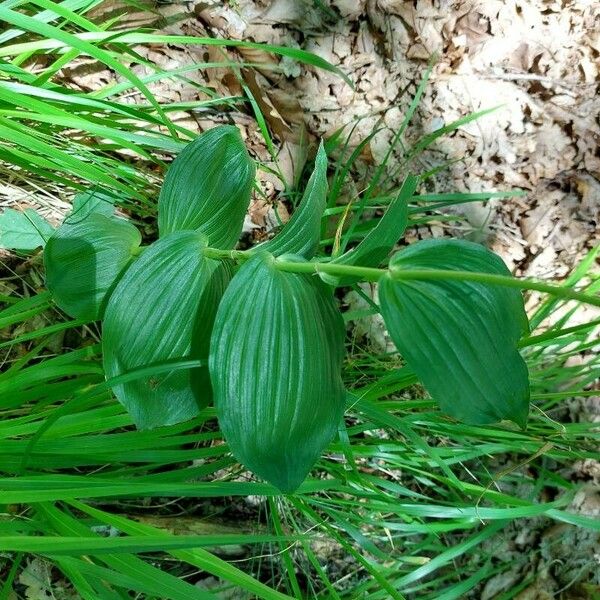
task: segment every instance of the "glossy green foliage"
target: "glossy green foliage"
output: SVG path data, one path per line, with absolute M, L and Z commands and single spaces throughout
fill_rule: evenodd
M 84 219 L 72 222 L 66 222 L 58 228 L 48 241 L 44 250 L 44 262 L 46 274 L 46 284 L 58 306 L 72 317 L 88 320 L 95 320 L 101 318 L 108 298 L 117 281 L 132 259 L 140 244 L 141 238 L 137 228 L 127 221 L 119 218 L 110 218 L 102 214 L 93 212 Z
M 239 238 L 250 199 L 255 173 L 255 165 L 249 156 L 238 129 L 232 126 L 219 126 L 205 132 L 184 148 L 169 168 L 159 196 L 158 211 L 158 223 L 161 236 L 180 230 L 197 230 L 207 235 L 211 247 L 227 249 L 233 247 Z
M 522 426 L 526 423 L 529 399 L 528 368 L 517 350 L 517 342 L 528 327 L 520 290 L 475 282 L 442 279 L 420 280 L 403 280 L 387 275 L 382 278 L 380 286 L 381 312 L 395 345 L 444 412 L 467 423 L 482 424 L 508 419 Z M 392 273 L 404 270 L 457 270 L 509 275 L 509 271 L 500 258 L 480 245 L 460 240 L 428 240 L 416 243 L 396 254 L 391 263 Z
M 332 264 L 352 265 L 370 267 L 377 267 L 384 261 L 394 246 L 403 235 L 408 222 L 408 203 L 415 191 L 419 180 L 417 177 L 409 175 L 405 180 L 400 190 L 376 225 L 356 247 L 332 260 Z M 346 286 L 358 282 L 359 278 L 346 276 L 342 277 L 321 274 L 322 279 L 331 285 L 340 286 Z
M 44 246 L 54 230 L 52 226 L 34 210 L 30 209 L 21 212 L 16 210 L 7 208 L 3 210 L 0 216 L 0 248 L 28 252 Z
M 303 256 L 308 259 L 313 257 L 318 247 L 320 238 L 321 220 L 326 204 L 328 187 L 327 178 L 327 158 L 323 144 L 321 143 L 315 161 L 315 166 L 303 195 L 301 202 L 282 231 L 271 240 L 260 246 L 261 250 L 265 250 L 276 256 L 289 253 Z
M 206 360 L 212 326 L 219 301 L 230 277 L 229 263 L 204 258 L 203 251 L 207 244 L 206 236 L 197 232 L 186 231 L 169 234 L 149 247 L 124 275 L 111 297 L 106 310 L 103 332 L 104 365 L 107 378 L 113 378 L 136 369 L 183 358 Z M 186 370 L 162 371 L 155 376 L 144 377 L 113 387 L 115 394 L 131 415 L 138 428 L 145 429 L 181 422 L 193 418 L 211 399 L 211 390 L 207 366 Z
M 377 270 L 406 230 L 409 204 L 420 179 L 409 175 L 385 212 L 360 243 L 342 255 L 307 263 L 318 249 L 328 191 L 326 154 L 322 144 L 317 153 L 315 166 L 298 207 L 280 233 L 257 249 L 230 252 L 238 239 L 250 196 L 255 171 L 236 127 L 212 128 L 183 149 L 170 168 L 159 198 L 159 240 L 141 252 L 139 233 L 132 225 L 114 215 L 114 197 L 98 190 L 76 196 L 73 212 L 46 245 L 45 256 L 49 287 L 60 306 L 76 318 L 99 318 L 106 303 L 103 342 L 105 377 L 122 379 L 112 388 L 139 428 L 145 429 L 178 423 L 192 418 L 214 398 L 219 424 L 233 454 L 245 466 L 287 494 L 300 485 L 335 434 L 343 414 L 345 395 L 341 374 L 344 351 L 344 324 L 328 285 L 341 286 L 380 279 L 381 310 L 390 333 L 405 360 L 446 413 L 474 425 L 510 419 L 523 426 L 527 418 L 529 394 L 527 368 L 516 347 L 527 326 L 521 293 L 510 287 L 496 285 L 486 274 L 501 275 L 504 284 L 510 274 L 500 258 L 478 245 L 463 241 L 431 240 L 417 243 L 393 256 L 389 271 Z M 242 264 L 232 280 L 231 260 Z M 470 282 L 463 272 L 476 272 L 479 279 Z
M 283 272 L 276 269 L 272 255 L 260 254 L 243 265 L 230 284 L 219 308 L 212 337 L 209 364 L 216 408 L 221 428 L 234 455 L 247 467 L 284 492 L 292 492 L 299 486 L 334 435 L 343 412 L 345 394 L 340 373 L 344 350 L 344 326 L 330 291 L 317 279 L 309 275 Z

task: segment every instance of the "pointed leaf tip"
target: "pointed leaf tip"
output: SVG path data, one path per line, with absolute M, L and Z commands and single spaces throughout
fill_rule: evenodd
M 375 226 L 356 247 L 332 260 L 331 264 L 338 264 L 371 267 L 378 267 L 387 257 L 397 242 L 403 235 L 408 223 L 408 203 L 417 188 L 419 178 L 409 174 L 404 181 L 397 195 L 390 203 L 382 217 Z M 327 283 L 334 286 L 347 286 L 357 282 L 359 278 L 347 276 L 343 277 L 320 273 L 321 278 Z
M 345 395 L 340 373 L 344 352 L 344 325 L 329 289 L 317 279 L 305 274 L 285 273 L 275 268 L 272 255 L 258 255 L 243 265 L 233 279 L 219 308 L 211 341 L 209 365 L 219 423 L 233 454 L 247 467 L 285 493 L 291 493 L 299 486 L 334 435 L 343 412 Z
M 255 174 L 255 165 L 248 153 L 238 129 L 233 126 L 217 126 L 203 133 L 187 145 L 175 159 L 168 170 L 159 196 L 158 209 L 159 232 L 161 236 L 180 230 L 200 231 L 208 237 L 210 246 L 226 249 L 232 248 L 238 240 L 241 233 L 245 214 L 249 205 Z
M 314 169 L 308 182 L 301 200 L 289 221 L 285 224 L 282 230 L 271 240 L 263 244 L 259 248 L 272 254 L 278 256 L 289 253 L 300 255 L 308 259 L 313 257 L 318 247 L 321 230 L 321 220 L 326 206 L 328 189 L 327 174 L 328 162 L 323 142 L 321 141 L 316 157 Z

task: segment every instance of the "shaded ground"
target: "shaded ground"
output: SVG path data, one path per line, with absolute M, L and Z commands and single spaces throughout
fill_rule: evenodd
M 502 105 L 497 110 L 439 140 L 417 167 L 423 171 L 449 162 L 448 168 L 435 178 L 434 191 L 496 191 L 520 188 L 528 192 L 526 197 L 461 207 L 471 231 L 452 229 L 453 235 L 470 235 L 486 241 L 520 275 L 557 279 L 566 275 L 600 236 L 600 102 L 598 73 L 600 62 L 600 5 L 586 0 L 448 2 L 384 0 L 333 0 L 329 2 L 302 0 L 208 0 L 158 5 L 162 17 L 130 12 L 125 19 L 128 26 L 160 23 L 164 32 L 250 40 L 306 49 L 339 66 L 354 81 L 354 90 L 334 74 L 300 66 L 289 59 L 279 60 L 263 52 L 244 50 L 237 58 L 266 65 L 262 72 L 241 71 L 241 79 L 229 68 L 200 69 L 186 74 L 191 81 L 225 96 L 244 95 L 240 81 L 250 89 L 272 129 L 282 171 L 290 182 L 302 166 L 304 156 L 299 141 L 305 134 L 313 138 L 330 135 L 344 125 L 355 145 L 379 128 L 360 156 L 366 165 L 380 163 L 405 114 L 432 53 L 439 57 L 406 141 L 436 130 L 471 112 Z M 268 162 L 269 154 L 254 117 L 215 106 L 214 110 L 179 114 L 180 122 L 199 130 L 218 119 L 232 119 L 241 126 L 254 153 Z M 150 59 L 169 69 L 206 61 L 222 61 L 228 57 L 219 48 L 157 46 L 145 52 Z M 86 63 L 62 75 L 85 90 L 118 78 L 111 72 Z M 174 102 L 199 99 L 202 91 L 171 80 L 151 85 L 158 98 Z M 284 186 L 274 175 L 260 173 L 268 200 L 276 201 Z M 251 215 L 254 226 L 269 227 L 269 208 L 261 202 L 254 205 Z M 445 235 L 442 224 L 413 234 L 420 237 Z M 44 206 L 45 212 L 64 211 L 67 205 Z M 346 189 L 344 200 L 351 200 L 357 190 Z M 111 3 L 103 5 L 103 14 L 113 10 Z M 268 68 L 279 61 L 279 72 Z
M 195 87 L 180 81 L 164 80 L 149 86 L 159 99 L 176 103 L 208 98 L 212 92 L 231 99 L 252 93 L 274 135 L 278 166 L 287 182 L 294 181 L 304 166 L 306 140 L 329 136 L 344 126 L 351 148 L 372 135 L 360 155 L 365 168 L 382 163 L 432 55 L 439 57 L 406 137 L 407 144 L 472 112 L 498 107 L 495 111 L 438 140 L 413 168 L 421 172 L 446 165 L 428 184 L 430 192 L 525 190 L 525 197 L 462 205 L 459 212 L 467 221 L 460 225 L 441 222 L 408 232 L 406 240 L 447 235 L 466 236 L 484 243 L 500 254 L 516 275 L 558 279 L 566 276 L 600 238 L 600 108 L 599 81 L 600 31 L 594 25 L 600 18 L 600 5 L 586 0 L 509 2 L 447 2 L 384 0 L 333 0 L 329 2 L 306 0 L 208 0 L 158 4 L 159 14 L 129 12 L 122 20 L 129 26 L 158 25 L 167 33 L 251 40 L 309 50 L 341 68 L 353 81 L 354 89 L 336 75 L 254 50 L 224 51 L 216 47 L 156 46 L 141 53 L 165 69 L 234 59 L 266 66 L 262 69 L 200 68 L 185 74 Z M 211 109 L 178 114 L 180 123 L 199 131 L 217 121 L 233 121 L 241 128 L 253 153 L 268 165 L 271 157 L 254 116 L 217 104 Z M 258 238 L 278 223 L 273 206 L 284 219 L 287 206 L 279 201 L 285 186 L 273 173 L 258 172 L 265 196 L 253 203 L 245 229 Z M 85 63 L 64 73 L 66 79 L 89 91 L 119 78 L 113 73 Z M 406 173 L 399 150 L 390 162 L 389 175 L 399 183 Z M 342 202 L 352 201 L 362 186 L 360 178 L 341 195 Z M 102 15 L 122 12 L 117 3 L 102 4 Z M 52 202 L 41 208 L 48 214 L 65 209 Z M 581 319 L 591 318 L 589 311 L 581 311 Z M 144 99 L 131 93 L 130 102 Z
M 503 104 L 496 112 L 461 128 L 457 133 L 437 143 L 422 170 L 451 160 L 449 171 L 436 179 L 437 190 L 479 191 L 521 188 L 529 192 L 526 198 L 465 209 L 472 227 L 480 230 L 518 274 L 561 278 L 598 239 L 600 207 L 600 103 L 598 73 L 600 45 L 600 5 L 586 1 L 430 2 L 333 0 L 329 3 L 292 0 L 257 1 L 241 0 L 234 2 L 203 2 L 169 5 L 164 13 L 180 17 L 184 5 L 194 16 L 164 28 L 168 31 L 249 39 L 311 50 L 346 71 L 355 84 L 354 90 L 333 74 L 304 68 L 284 59 L 284 74 L 245 78 L 274 131 L 289 143 L 296 141 L 300 122 L 315 136 L 326 136 L 359 118 L 351 136 L 355 145 L 377 128 L 382 128 L 362 153 L 366 161 L 381 162 L 409 104 L 431 54 L 440 56 L 415 119 L 414 135 L 431 132 L 470 112 Z M 240 93 L 239 82 L 225 69 L 209 73 L 208 84 L 228 94 Z M 245 51 L 244 60 L 269 62 L 271 57 Z M 174 54 L 166 57 L 174 67 L 191 59 Z M 168 95 L 180 101 L 183 90 L 169 88 Z M 213 60 L 221 51 L 208 51 Z

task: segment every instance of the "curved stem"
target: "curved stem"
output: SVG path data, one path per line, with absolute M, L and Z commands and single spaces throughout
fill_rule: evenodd
M 526 278 L 520 279 L 509 276 L 480 272 L 434 269 L 421 269 L 417 270 L 403 269 L 384 269 L 311 261 L 304 262 L 288 261 L 278 257 L 275 262 L 277 268 L 283 271 L 297 273 L 324 273 L 336 276 L 350 276 L 357 277 L 364 281 L 376 282 L 384 276 L 388 276 L 394 280 L 451 281 L 467 281 L 542 292 L 564 300 L 573 300 L 600 307 L 600 296 L 596 296 L 577 291 L 570 288 L 549 284 Z M 217 259 L 231 259 L 237 262 L 244 262 L 256 253 L 249 251 L 223 250 L 207 247 L 204 251 L 206 257 Z
M 566 300 L 574 300 L 600 307 L 600 296 L 595 296 L 574 290 L 570 288 L 545 283 L 525 278 L 520 279 L 509 276 L 477 272 L 442 270 L 408 270 L 404 271 L 394 271 L 391 275 L 393 279 L 418 280 L 449 280 L 470 281 L 513 288 L 538 291 Z

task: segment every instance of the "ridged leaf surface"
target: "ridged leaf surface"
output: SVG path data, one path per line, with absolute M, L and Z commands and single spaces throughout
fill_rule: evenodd
M 212 326 L 218 303 L 230 277 L 230 269 L 227 263 L 204 258 L 203 251 L 207 244 L 206 236 L 197 232 L 177 232 L 166 236 L 149 247 L 124 275 L 111 297 L 106 310 L 103 331 L 104 366 L 107 378 L 115 377 L 139 368 L 184 358 L 207 360 Z M 127 409 L 139 429 L 152 428 L 184 421 L 194 417 L 210 400 L 211 392 L 207 366 L 192 369 L 169 371 L 113 387 L 116 396 Z
M 140 234 L 136 227 L 124 219 L 108 217 L 99 213 L 90 213 L 82 220 L 75 222 L 66 222 L 57 229 L 49 239 L 44 250 L 44 261 L 46 276 L 46 284 L 58 306 L 72 317 L 90 320 L 101 319 L 107 299 L 119 278 L 130 262 L 141 241 Z
M 224 296 L 218 312 L 212 337 L 209 364 L 216 408 L 221 428 L 234 455 L 248 468 L 285 492 L 291 492 L 299 486 L 334 435 L 343 412 L 345 395 L 340 373 L 344 350 L 344 325 L 329 289 L 316 278 L 303 274 L 285 273 L 276 269 L 272 255 L 260 254 L 243 265 L 233 279 Z
M 318 247 L 320 237 L 321 221 L 326 204 L 328 188 L 327 177 L 327 157 L 322 143 L 315 158 L 315 166 L 307 185 L 300 203 L 290 219 L 279 233 L 271 240 L 260 246 L 260 250 L 265 250 L 276 256 L 289 253 L 303 256 L 308 259 L 312 258 Z
M 203 133 L 185 147 L 173 162 L 168 170 L 159 196 L 158 211 L 159 232 L 161 236 L 180 230 L 197 230 L 207 235 L 211 247 L 227 249 L 233 247 L 239 238 L 250 199 L 255 173 L 254 163 L 249 156 L 238 129 L 232 126 L 218 126 Z
M 431 395 L 446 413 L 470 424 L 483 424 L 509 419 L 524 427 L 528 413 L 529 387 L 527 366 L 517 350 L 517 342 L 528 327 L 521 291 L 512 288 L 475 282 L 447 280 L 398 280 L 388 276 L 383 277 L 380 284 L 381 311 L 393 341 L 408 364 L 415 372 Z M 428 240 L 416 243 L 396 254 L 390 264 L 392 271 L 434 269 L 457 270 L 509 275 L 508 269 L 498 256 L 478 244 L 460 240 Z

